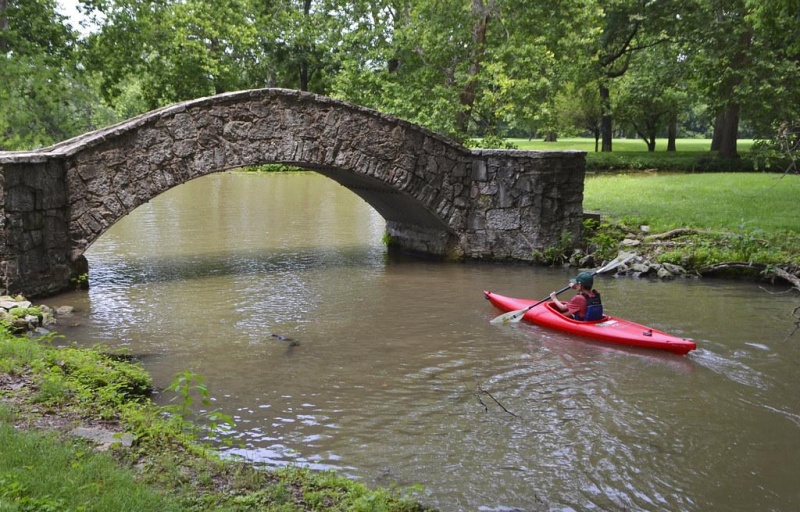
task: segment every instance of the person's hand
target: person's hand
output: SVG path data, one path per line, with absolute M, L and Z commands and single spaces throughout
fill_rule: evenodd
M 549 296 L 551 300 L 555 301 L 557 296 L 555 291 L 552 291 Z

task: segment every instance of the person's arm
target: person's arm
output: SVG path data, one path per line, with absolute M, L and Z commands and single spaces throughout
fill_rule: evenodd
M 553 291 L 550 295 L 550 299 L 551 299 L 556 309 L 563 314 L 567 313 L 568 310 L 566 305 L 563 303 L 558 299 L 555 291 Z
M 572 315 L 567 307 L 567 305 L 560 301 L 557 296 L 555 292 L 550 292 L 550 298 L 553 302 L 553 304 L 560 313 L 569 317 L 572 317 Z M 572 285 L 569 286 L 572 288 Z

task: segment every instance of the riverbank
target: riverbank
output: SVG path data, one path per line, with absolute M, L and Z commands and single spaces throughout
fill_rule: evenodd
M 153 390 L 151 379 L 137 362 L 96 349 L 58 348 L 51 346 L 52 334 L 35 339 L 12 334 L 4 324 L 0 330 L 0 510 L 126 511 L 263 510 L 334 510 L 419 511 L 427 509 L 411 498 L 413 490 L 375 489 L 328 472 L 316 472 L 301 468 L 262 470 L 246 461 L 221 460 L 204 440 L 231 420 L 214 412 L 191 416 L 190 403 L 208 399 L 201 376 L 184 373 L 168 388 L 177 395 L 178 405 L 168 407 L 158 406 L 149 400 Z
M 620 249 L 637 251 L 641 262 L 648 262 L 652 276 L 665 266 L 680 267 L 679 274 L 690 276 L 741 278 L 761 280 L 785 280 L 797 285 L 800 269 L 800 219 L 796 214 L 796 198 L 800 191 L 800 178 L 795 175 L 756 173 L 676 174 L 652 173 L 593 176 L 586 180 L 584 204 L 589 214 L 585 223 L 582 243 L 576 248 L 564 247 L 562 252 L 555 251 L 553 261 L 566 259 L 574 263 L 587 254 L 594 255 L 595 260 L 612 259 Z M 659 277 L 672 277 L 665 273 Z

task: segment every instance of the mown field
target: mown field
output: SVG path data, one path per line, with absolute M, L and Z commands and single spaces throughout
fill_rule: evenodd
M 800 176 L 771 173 L 700 173 L 690 174 L 627 173 L 623 174 L 604 174 L 586 177 L 583 207 L 588 210 L 606 212 L 618 218 L 634 217 L 651 226 L 655 230 L 665 230 L 680 227 L 714 230 L 752 231 L 757 230 L 773 235 L 788 231 L 800 232 L 800 209 L 797 204 L 800 193 Z
M 540 139 L 532 139 L 513 138 L 506 140 L 521 150 L 580 150 L 590 152 L 595 152 L 595 140 L 588 138 L 562 138 L 555 142 L 545 142 Z M 709 152 L 711 143 L 710 139 L 676 139 L 676 152 Z M 645 144 L 641 139 L 614 139 L 612 143 L 613 152 L 648 152 Z M 753 139 L 739 139 L 737 148 L 741 152 L 748 151 L 753 143 Z M 656 139 L 656 152 L 666 152 L 667 144 L 667 139 Z

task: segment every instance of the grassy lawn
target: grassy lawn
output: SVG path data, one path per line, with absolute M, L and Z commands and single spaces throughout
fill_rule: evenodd
M 585 183 L 584 206 L 587 210 L 606 212 L 618 218 L 631 217 L 640 219 L 656 230 L 665 230 L 680 227 L 690 227 L 700 229 L 745 231 L 760 230 L 775 234 L 787 231 L 800 232 L 800 216 L 797 201 L 800 196 L 800 177 L 792 175 L 757 173 L 721 173 L 675 174 L 636 173 L 588 176 Z
M 566 138 L 560 139 L 556 142 L 544 142 L 540 139 L 531 140 L 518 138 L 506 139 L 520 150 L 580 150 L 592 153 L 595 151 L 595 140 L 590 138 Z M 676 139 L 676 152 L 700 152 L 707 153 L 710 149 L 710 139 Z M 613 152 L 647 152 L 646 144 L 640 139 L 614 139 L 612 143 Z M 747 151 L 753 143 L 752 139 L 740 139 L 737 146 L 739 151 Z M 656 152 L 666 152 L 667 144 L 667 139 L 657 139 L 656 146 Z
M 609 172 L 655 170 L 691 173 L 696 172 L 751 172 L 755 170 L 763 170 L 764 162 L 756 162 L 756 155 L 750 152 L 753 143 L 753 139 L 739 139 L 737 147 L 740 159 L 720 159 L 715 154 L 710 152 L 711 139 L 676 139 L 676 152 L 667 152 L 667 139 L 658 139 L 655 152 L 648 152 L 643 141 L 636 139 L 614 139 L 612 152 L 595 152 L 595 140 L 588 138 L 563 138 L 555 142 L 544 142 L 540 139 L 530 140 L 518 138 L 506 139 L 519 150 L 533 150 L 556 151 L 575 150 L 586 151 L 586 173 L 605 173 Z M 779 167 L 784 164 L 774 163 Z

